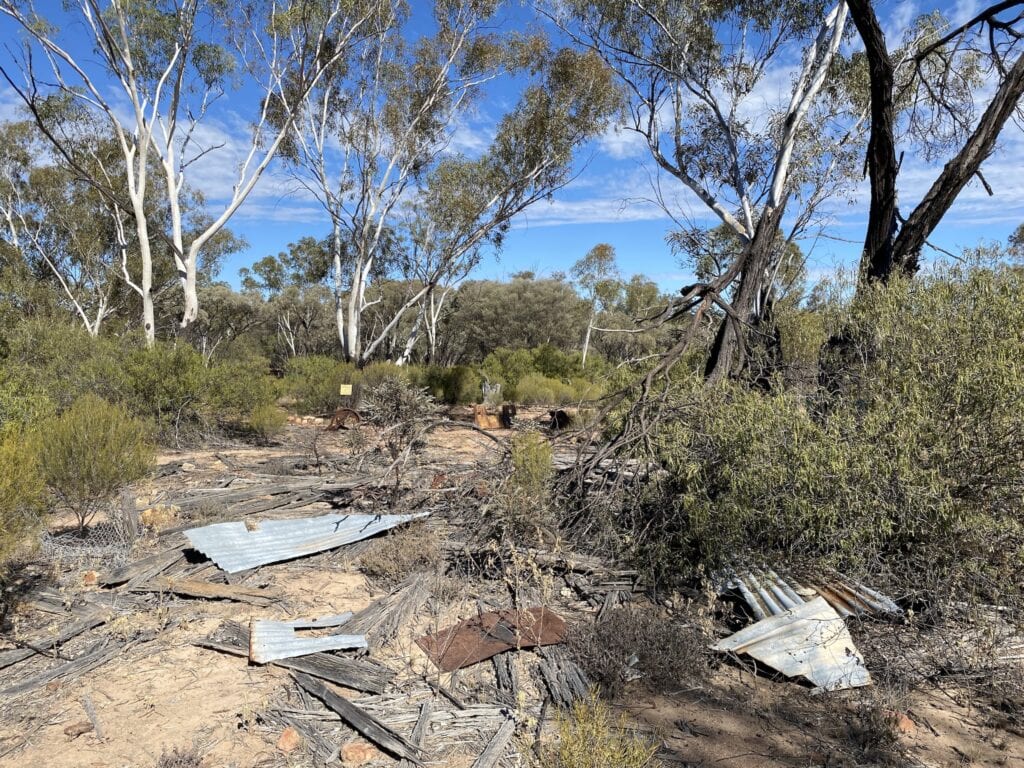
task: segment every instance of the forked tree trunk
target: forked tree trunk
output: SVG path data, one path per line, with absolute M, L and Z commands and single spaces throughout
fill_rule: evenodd
M 762 214 L 746 251 L 741 257 L 743 261 L 738 288 L 731 303 L 731 308 L 735 316 L 724 316 L 719 327 L 705 369 L 705 378 L 710 384 L 737 375 L 744 367 L 748 359 L 751 337 L 747 330 L 761 325 L 767 302 L 761 300 L 766 292 L 769 269 L 785 207 L 784 201 L 781 205 Z

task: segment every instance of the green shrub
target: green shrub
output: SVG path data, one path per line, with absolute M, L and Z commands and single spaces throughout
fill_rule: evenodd
M 541 749 L 540 768 L 656 768 L 662 764 L 655 757 L 657 746 L 645 737 L 630 730 L 625 715 L 614 716 L 609 705 L 592 692 L 588 698 L 574 703 L 570 713 L 558 715 L 558 743 Z
M 0 577 L 7 562 L 25 538 L 39 523 L 43 509 L 45 487 L 39 464 L 36 441 L 27 438 L 20 429 L 9 426 L 0 430 Z
M 510 485 L 517 492 L 537 499 L 549 493 L 554 474 L 552 463 L 553 453 L 550 442 L 541 435 L 533 432 L 527 432 L 514 436 L 510 445 L 510 455 L 512 470 L 509 476 Z
M 264 403 L 255 407 L 248 418 L 248 428 L 265 443 L 269 441 L 281 433 L 287 423 L 288 418 L 285 412 L 272 403 Z
M 283 384 L 284 391 L 296 400 L 296 408 L 303 414 L 323 414 L 331 412 L 341 404 L 339 389 L 342 384 L 355 384 L 358 377 L 358 372 L 353 364 L 341 362 L 326 356 L 315 355 L 306 357 L 296 357 L 289 360 Z
M 94 395 L 83 395 L 63 414 L 43 421 L 40 426 L 39 455 L 45 482 L 57 498 L 76 515 L 81 535 L 97 513 L 126 485 L 144 476 L 152 466 L 153 454 L 146 425 L 133 417 L 121 406 L 112 405 Z
M 852 346 L 841 363 L 844 375 L 832 395 L 820 404 L 782 390 L 764 393 L 736 383 L 707 388 L 696 376 L 676 378 L 650 439 L 666 476 L 646 485 L 635 509 L 637 529 L 645 526 L 639 552 L 658 575 L 669 577 L 718 564 L 745 552 L 771 560 L 807 558 L 855 574 L 871 573 L 876 583 L 888 575 L 901 592 L 927 596 L 983 594 L 992 601 L 1020 591 L 1019 573 L 1024 564 L 1024 520 L 1019 507 L 1024 488 L 1024 319 L 1024 274 L 1012 269 L 956 269 L 872 289 L 851 306 L 842 321 Z
M 276 397 L 275 381 L 269 376 L 269 363 L 265 359 L 253 358 L 248 360 L 217 363 L 207 370 L 203 397 L 204 407 L 213 418 L 222 423 L 245 423 L 255 411 L 272 405 Z
M 126 356 L 123 362 L 126 384 L 125 402 L 133 413 L 156 424 L 164 439 L 178 438 L 182 429 L 186 429 L 200 422 L 207 391 L 208 372 L 202 355 L 189 345 L 158 342 L 153 347 L 135 350 Z

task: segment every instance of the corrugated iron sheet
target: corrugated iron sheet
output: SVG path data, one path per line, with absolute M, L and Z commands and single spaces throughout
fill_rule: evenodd
M 221 568 L 231 574 L 270 563 L 293 559 L 331 549 L 373 536 L 394 527 L 427 516 L 429 512 L 407 515 L 375 515 L 337 514 L 310 518 L 262 521 L 251 531 L 243 521 L 219 523 L 184 531 L 192 547 L 207 555 Z
M 903 611 L 890 598 L 858 582 L 836 575 L 832 576 L 798 580 L 789 574 L 781 575 L 773 568 L 736 567 L 729 569 L 722 574 L 721 591 L 734 590 L 743 598 L 757 619 L 779 615 L 818 596 L 822 597 L 843 617 L 884 614 L 901 615 Z
M 266 620 L 253 620 L 250 625 L 249 642 L 249 656 L 252 661 L 262 664 L 271 661 L 307 655 L 323 651 L 344 649 L 367 648 L 367 641 L 365 635 L 342 634 L 316 637 L 302 637 L 297 634 L 295 630 L 330 628 L 341 626 L 352 618 L 352 612 L 310 621 L 299 620 L 286 622 Z
M 789 677 L 802 677 L 823 690 L 830 691 L 870 685 L 871 679 L 843 619 L 823 597 L 819 596 L 777 615 L 763 619 L 718 642 L 713 648 L 717 651 L 748 655 Z
M 482 613 L 448 628 L 420 638 L 415 641 L 442 671 L 449 672 L 478 663 L 505 651 L 557 644 L 564 641 L 567 629 L 565 622 L 561 617 L 544 607 L 525 610 L 507 610 Z

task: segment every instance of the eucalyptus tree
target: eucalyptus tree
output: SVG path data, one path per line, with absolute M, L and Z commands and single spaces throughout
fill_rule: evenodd
M 892 47 L 869 0 L 849 0 L 851 16 L 863 43 L 871 118 L 866 164 L 871 190 L 869 215 L 861 266 L 862 286 L 875 281 L 886 281 L 893 275 L 913 276 L 919 269 L 922 248 L 965 186 L 976 177 L 990 195 L 994 193 L 982 174 L 982 163 L 990 157 L 1007 122 L 1019 118 L 1019 105 L 1024 92 L 1024 2 L 1006 0 L 983 7 L 964 23 L 954 26 L 936 12 L 920 17 L 907 35 Z M 898 182 L 902 155 L 908 149 L 933 161 L 947 160 L 919 202 L 905 216 L 899 212 Z
M 585 367 L 591 339 L 599 309 L 610 307 L 621 292 L 621 283 L 615 261 L 615 248 L 605 242 L 595 246 L 582 258 L 572 266 L 572 275 L 577 285 L 590 305 L 590 315 L 583 341 L 581 366 Z
M 567 182 L 573 154 L 586 138 L 602 128 L 617 96 L 609 75 L 596 57 L 566 51 L 554 52 L 541 36 L 495 33 L 501 3 L 496 0 L 440 0 L 432 4 L 433 32 L 415 35 L 411 8 L 404 3 L 391 4 L 391 14 L 376 16 L 372 34 L 330 78 L 322 80 L 294 127 L 286 155 L 300 184 L 319 201 L 331 223 L 336 324 L 345 357 L 362 364 L 375 354 L 408 312 L 428 306 L 436 288 L 448 277 L 466 273 L 485 243 L 498 244 L 510 218 Z M 493 140 L 480 157 L 465 157 L 452 150 L 455 132 L 492 81 L 510 71 L 529 81 L 515 107 L 498 122 Z M 381 243 L 389 227 L 406 246 L 392 253 L 426 259 L 405 274 L 419 274 L 419 285 L 378 333 L 368 334 L 362 325 L 372 274 L 401 271 L 402 264 L 388 261 Z M 402 213 L 414 199 L 422 214 L 409 218 Z
M 129 216 L 139 245 L 140 277 L 137 285 L 142 298 L 145 330 L 149 343 L 154 339 L 153 284 L 153 240 L 165 239 L 183 293 L 181 327 L 195 321 L 198 311 L 198 266 L 202 249 L 224 226 L 248 197 L 281 146 L 310 91 L 343 59 L 382 3 L 345 0 L 253 0 L 239 4 L 213 0 L 76 0 L 67 4 L 63 14 L 43 14 L 30 2 L 0 0 L 0 12 L 18 24 L 23 34 L 23 57 L 0 68 L 56 151 L 115 206 Z M 123 183 L 79 165 L 66 149 L 72 138 L 53 101 L 68 102 L 104 121 L 122 154 Z M 188 182 L 219 157 L 226 158 L 228 185 L 203 228 L 190 230 L 184 205 Z M 221 100 L 235 95 L 233 106 L 249 101 L 253 108 L 246 127 L 219 125 L 214 117 Z M 150 200 L 157 185 L 167 205 L 169 232 L 154 231 Z M 151 173 L 150 156 L 155 156 L 159 171 Z M 22 83 L 13 73 L 20 66 Z
M 98 335 L 104 320 L 118 309 L 120 248 L 117 239 L 117 219 L 105 200 L 66 167 L 47 158 L 33 124 L 24 121 L 0 123 L 0 216 L 4 217 L 1 236 L 26 263 L 31 272 L 56 283 L 59 294 L 90 335 Z M 102 152 L 101 142 L 94 137 L 94 152 Z
M 765 310 L 763 287 L 777 269 L 779 233 L 785 213 L 793 223 L 785 239 L 793 239 L 814 221 L 816 209 L 847 182 L 851 168 L 850 151 L 866 117 L 852 111 L 847 97 L 832 86 L 843 61 L 840 53 L 848 14 L 846 0 L 830 6 L 819 0 L 784 0 L 776 4 L 732 2 L 709 4 L 685 0 L 563 0 L 548 12 L 580 45 L 597 52 L 616 73 L 630 95 L 624 128 L 639 135 L 659 169 L 737 236 L 743 248 L 715 280 L 690 285 L 662 318 L 690 317 L 694 328 L 717 311 L 720 322 L 706 373 L 713 380 L 735 373 L 743 362 L 749 329 L 756 327 Z M 798 54 L 801 62 L 792 73 L 787 99 L 772 100 L 773 81 Z M 675 219 L 682 218 L 681 208 L 659 187 L 658 198 Z M 674 360 L 694 335 L 688 334 L 667 357 Z

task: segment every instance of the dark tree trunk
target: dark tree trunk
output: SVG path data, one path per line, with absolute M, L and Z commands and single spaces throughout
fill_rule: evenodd
M 777 243 L 778 234 L 785 207 L 785 203 L 763 213 L 755 230 L 754 236 L 742 257 L 743 261 L 738 288 L 730 306 L 735 316 L 725 316 L 720 325 L 705 370 L 705 377 L 708 382 L 715 382 L 738 374 L 746 364 L 750 349 L 748 329 L 759 326 L 768 303 L 766 278 Z
M 884 34 L 869 0 L 848 0 L 850 13 L 864 45 L 869 65 L 871 115 L 870 132 L 866 161 L 871 190 L 869 215 L 862 262 L 862 275 L 869 281 L 888 279 L 893 267 L 893 248 L 896 231 L 896 184 L 898 169 L 894 133 L 895 114 L 894 105 L 894 66 L 888 53 Z
M 995 95 L 966 143 L 946 165 L 927 193 L 898 231 L 897 225 L 896 184 L 899 171 L 894 140 L 895 111 L 894 106 L 894 72 L 883 32 L 869 0 L 848 0 L 851 16 L 864 44 L 869 66 L 871 109 L 871 128 L 866 162 L 871 186 L 871 204 L 861 266 L 861 277 L 867 281 L 886 281 L 895 274 L 913 276 L 918 270 L 921 249 L 964 187 L 979 170 L 982 163 L 990 154 L 1005 123 L 1013 114 L 1024 92 L 1024 53 L 1004 76 Z M 1005 3 L 988 10 L 993 12 Z

